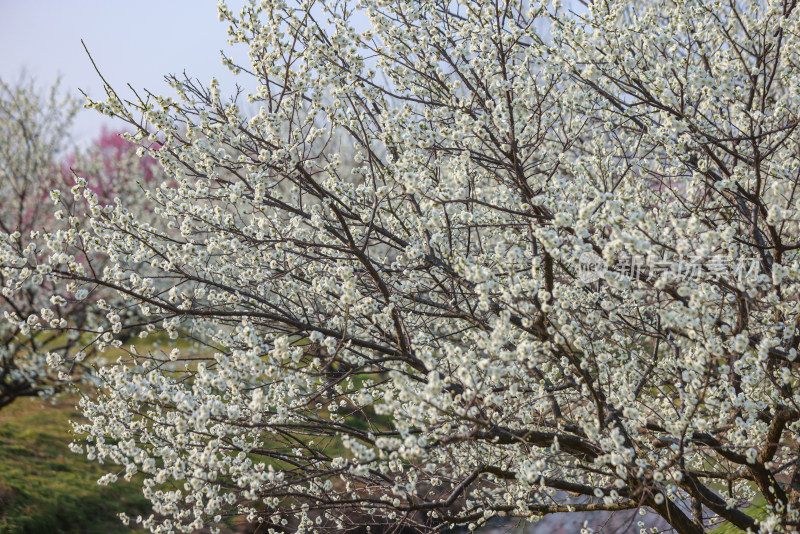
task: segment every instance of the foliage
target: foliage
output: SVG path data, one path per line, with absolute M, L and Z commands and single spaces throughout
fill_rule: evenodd
M 232 41 L 248 48 L 247 63 L 224 59 L 252 90 L 224 100 L 215 81 L 207 88 L 189 78 L 170 78 L 177 97 L 122 98 L 109 86 L 109 100 L 91 106 L 130 122 L 133 139 L 158 160 L 174 182 L 149 187 L 143 196 L 157 217 L 145 220 L 123 200 L 104 206 L 82 178 L 68 201 L 85 199 L 87 218 L 61 234 L 49 233 L 48 279 L 117 293 L 125 302 L 97 304 L 109 318 L 94 331 L 104 349 L 125 328 L 190 335 L 217 348 L 211 357 L 134 353 L 101 371 L 102 396 L 82 401 L 88 454 L 145 476 L 144 492 L 161 518 L 142 523 L 154 532 L 190 531 L 238 512 L 275 527 L 299 517 L 299 530 L 343 530 L 392 522 L 422 531 L 460 523 L 472 528 L 499 514 L 533 519 L 552 512 L 650 508 L 681 533 L 702 532 L 718 516 L 741 529 L 795 531 L 800 503 L 797 384 L 799 245 L 800 14 L 794 1 L 594 1 L 578 13 L 553 2 L 319 1 L 249 2 L 239 15 L 220 5 Z M 74 237 L 88 261 L 100 250 L 109 258 L 106 269 L 84 269 L 62 248 Z M 761 494 L 767 503 L 760 522 L 742 511 Z M 318 442 L 338 438 L 348 453 L 328 454 Z M 132 325 L 118 310 L 135 308 L 143 319 Z M 371 413 L 388 417 L 390 427 L 370 425 Z M 353 165 L 340 164 L 350 145 Z M 18 257 L 32 271 L 37 259 Z M 256 111 L 243 112 L 245 97 Z

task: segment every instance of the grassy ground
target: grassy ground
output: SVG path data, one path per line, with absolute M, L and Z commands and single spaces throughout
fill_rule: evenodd
M 69 451 L 67 445 L 71 440 L 69 420 L 77 418 L 70 399 L 61 399 L 53 406 L 44 406 L 44 401 L 37 399 L 22 399 L 0 411 L 0 534 L 131 534 L 131 530 L 124 528 L 116 517 L 117 512 L 126 511 L 129 515 L 147 511 L 147 504 L 138 485 L 122 481 L 107 487 L 96 485 L 97 478 L 104 473 L 103 467 Z
M 767 514 L 765 508 L 766 503 L 762 496 L 756 500 L 754 504 L 744 510 L 746 514 L 758 520 L 762 520 L 766 518 Z M 727 522 L 725 522 L 718 527 L 710 531 L 713 534 L 742 534 L 744 531 Z

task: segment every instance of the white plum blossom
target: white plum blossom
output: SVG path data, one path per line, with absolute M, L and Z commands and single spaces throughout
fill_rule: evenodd
M 142 150 L 158 159 L 170 179 L 142 190 L 155 218 L 142 217 L 128 197 L 102 207 L 80 181 L 71 194 L 84 199 L 89 225 L 76 230 L 69 221 L 45 237 L 50 256 L 42 276 L 72 291 L 83 283 L 117 294 L 120 300 L 92 304 L 107 317 L 106 345 L 130 329 L 193 338 L 207 349 L 194 357 L 130 355 L 99 371 L 104 384 L 98 397 L 82 399 L 87 453 L 127 479 L 140 472 L 155 515 L 138 521 L 153 532 L 189 532 L 237 513 L 274 531 L 337 531 L 395 523 L 423 532 L 460 524 L 474 529 L 497 515 L 535 520 L 546 513 L 649 508 L 681 533 L 700 533 L 722 520 L 749 531 L 795 531 L 800 517 L 798 346 L 800 342 L 800 144 L 800 12 L 792 0 L 622 0 L 573 9 L 556 1 L 459 2 L 362 0 L 355 2 L 249 1 L 238 14 L 221 2 L 219 10 L 238 58 L 222 56 L 242 81 L 235 97 L 227 98 L 220 84 L 170 76 L 176 96 L 124 99 L 108 87 L 109 100 L 89 105 L 130 122 Z M 597 258 L 601 268 L 591 282 L 584 282 L 582 257 Z M 88 263 L 67 250 L 79 239 L 86 243 Z M 757 520 L 743 510 L 763 500 L 766 519 Z M 92 251 L 110 258 L 103 269 L 92 268 Z M 122 311 L 134 308 L 148 320 L 135 322 Z

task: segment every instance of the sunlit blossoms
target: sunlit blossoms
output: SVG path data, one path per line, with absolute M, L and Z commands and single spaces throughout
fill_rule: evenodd
M 650 509 L 681 533 L 700 533 L 723 520 L 752 531 L 796 531 L 800 501 L 798 458 L 798 284 L 800 148 L 796 131 L 800 109 L 800 14 L 791 1 L 600 1 L 571 10 L 549 2 L 392 2 L 365 0 L 355 2 L 249 3 L 238 15 L 221 4 L 235 57 L 223 56 L 245 89 L 228 99 L 218 83 L 171 77 L 176 96 L 124 99 L 108 87 L 109 100 L 89 105 L 130 122 L 134 140 L 159 161 L 171 179 L 142 188 L 149 217 L 130 207 L 131 198 L 103 205 L 84 180 L 70 194 L 82 200 L 87 222 L 48 236 L 49 258 L 28 257 L 26 276 L 38 272 L 66 288 L 109 291 L 123 300 L 96 303 L 98 344 L 121 345 L 127 355 L 100 371 L 103 390 L 80 404 L 88 422 L 75 428 L 88 439 L 75 447 L 112 467 L 103 484 L 141 472 L 154 515 L 137 519 L 153 532 L 189 532 L 239 514 L 268 528 L 307 531 L 402 525 L 422 531 L 460 524 L 474 529 L 496 515 L 528 518 L 564 511 Z M 118 336 L 130 332 L 176 339 L 172 351 L 147 350 Z M 670 269 L 616 270 L 633 257 L 648 265 L 696 265 L 691 277 Z M 580 276 L 587 254 L 607 265 L 591 282 Z M 720 258 L 749 261 L 743 274 L 719 268 Z M 65 249 L 74 238 L 88 250 L 81 261 Z M 109 257 L 104 269 L 91 269 L 93 252 Z M 761 505 L 760 521 L 746 508 Z

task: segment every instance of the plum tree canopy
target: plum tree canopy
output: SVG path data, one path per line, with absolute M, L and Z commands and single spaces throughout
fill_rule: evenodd
M 681 533 L 700 533 L 722 520 L 753 531 L 794 531 L 798 525 L 798 350 L 800 114 L 800 14 L 794 1 L 629 0 L 594 2 L 574 11 L 550 1 L 251 1 L 238 13 L 219 5 L 238 59 L 222 56 L 243 83 L 229 98 L 218 85 L 172 76 L 173 98 L 140 93 L 125 99 L 108 86 L 108 101 L 89 104 L 134 126 L 130 138 L 159 161 L 171 179 L 105 206 L 82 178 L 72 193 L 85 201 L 86 218 L 47 236 L 51 255 L 40 263 L 26 255 L 29 275 L 42 266 L 48 281 L 118 294 L 122 301 L 96 303 L 108 319 L 97 327 L 98 342 L 129 351 L 115 365 L 101 369 L 101 394 L 82 401 L 87 454 L 116 466 L 101 482 L 141 472 L 155 514 L 139 520 L 154 532 L 190 531 L 237 514 L 275 529 L 343 531 L 368 526 L 401 525 L 424 532 L 458 524 L 473 528 L 498 515 L 533 519 L 553 512 L 650 509 Z M 209 348 L 189 358 L 183 351 L 140 353 L 115 338 L 128 330 L 194 338 Z M 104 270 L 91 269 L 64 248 L 74 241 L 109 258 Z M 743 511 L 763 498 L 766 513 L 759 522 Z M 128 203 L 147 203 L 156 217 L 145 219 Z M 121 309 L 137 308 L 137 323 L 125 321 Z

